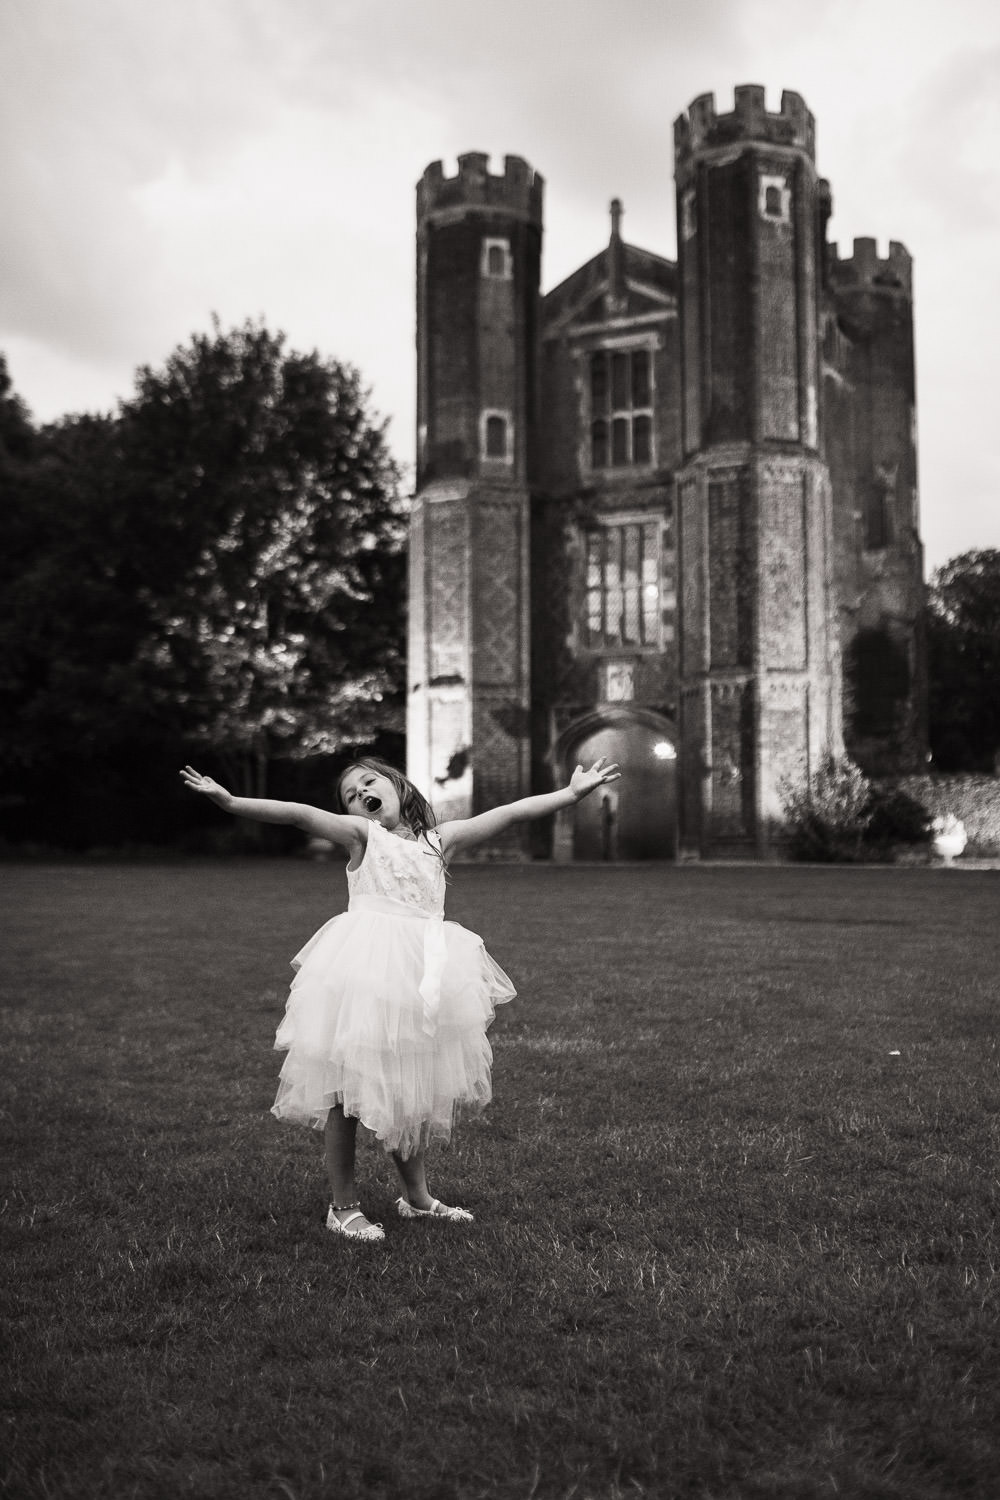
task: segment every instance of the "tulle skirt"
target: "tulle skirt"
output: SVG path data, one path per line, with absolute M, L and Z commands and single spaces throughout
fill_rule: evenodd
M 482 939 L 457 923 L 425 918 L 396 902 L 376 899 L 332 919 L 317 932 L 291 962 L 297 972 L 274 1046 L 287 1052 L 272 1112 L 280 1119 L 323 1129 L 330 1109 L 337 1104 L 371 1130 L 384 1148 L 408 1156 L 418 1149 L 450 1137 L 457 1109 L 479 1110 L 490 1101 L 492 1051 L 486 1035 L 497 1005 L 515 998 L 511 981 L 486 952 Z

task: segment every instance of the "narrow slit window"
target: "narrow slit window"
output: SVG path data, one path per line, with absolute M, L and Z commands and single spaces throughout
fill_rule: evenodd
M 633 407 L 642 408 L 650 405 L 650 386 L 649 353 L 647 349 L 633 351 L 631 359 L 632 388 L 631 393 Z
M 651 440 L 651 419 L 644 415 L 639 415 L 634 418 L 633 433 L 633 462 L 638 465 L 648 464 L 652 461 Z
M 592 409 L 595 413 L 604 411 L 607 401 L 607 357 L 602 353 L 598 353 L 591 359 L 591 395 Z
M 497 415 L 489 415 L 486 420 L 485 433 L 485 457 L 492 459 L 507 459 L 507 424 L 504 417 Z
M 888 487 L 881 483 L 876 483 L 871 488 L 865 521 L 865 545 L 868 550 L 883 550 L 889 545 L 891 533 L 890 510 L 890 498 Z
M 602 419 L 592 423 L 591 434 L 591 460 L 593 469 L 602 469 L 608 466 L 608 423 Z
M 629 386 L 629 361 L 628 356 L 622 353 L 617 353 L 612 356 L 612 404 L 615 411 L 623 410 L 631 407 L 631 400 Z
M 484 277 L 496 280 L 511 280 L 513 272 L 512 258 L 509 241 L 505 239 L 485 239 L 482 244 L 482 251 L 480 263 L 480 274 Z

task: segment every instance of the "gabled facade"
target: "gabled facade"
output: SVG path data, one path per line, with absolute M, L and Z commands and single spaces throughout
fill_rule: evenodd
M 815 171 L 812 117 L 797 95 L 785 93 L 779 113 L 766 112 L 762 89 L 746 87 L 725 116 L 703 95 L 675 125 L 679 262 L 626 244 L 616 199 L 607 247 L 541 298 L 542 180 L 518 158 L 496 177 L 481 154 L 461 157 L 456 178 L 430 167 L 418 190 L 418 469 L 411 538 L 409 773 L 448 817 L 561 784 L 575 763 L 605 754 L 623 764 L 623 780 L 543 828 L 531 824 L 497 853 L 584 859 L 766 854 L 780 847 L 780 782 L 809 772 L 844 744 L 873 770 L 906 769 L 922 758 L 921 554 L 917 530 L 910 266 L 900 245 L 882 262 L 866 240 L 843 262 L 824 240 L 831 195 Z

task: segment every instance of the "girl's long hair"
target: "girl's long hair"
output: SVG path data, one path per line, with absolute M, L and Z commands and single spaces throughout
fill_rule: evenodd
M 342 812 L 346 812 L 342 791 L 343 783 L 348 774 L 355 769 L 367 769 L 382 775 L 391 781 L 399 797 L 401 818 L 417 836 L 425 836 L 428 831 L 436 827 L 437 820 L 430 804 L 409 779 L 394 767 L 376 757 L 363 757 L 350 763 L 340 775 L 337 785 L 337 801 Z

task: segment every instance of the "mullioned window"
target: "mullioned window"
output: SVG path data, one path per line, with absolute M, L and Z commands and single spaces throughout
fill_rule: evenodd
M 591 355 L 589 369 L 590 418 L 590 456 L 592 469 L 597 470 L 651 465 L 653 461 L 653 378 L 651 349 L 645 347 L 623 350 L 600 350 Z

